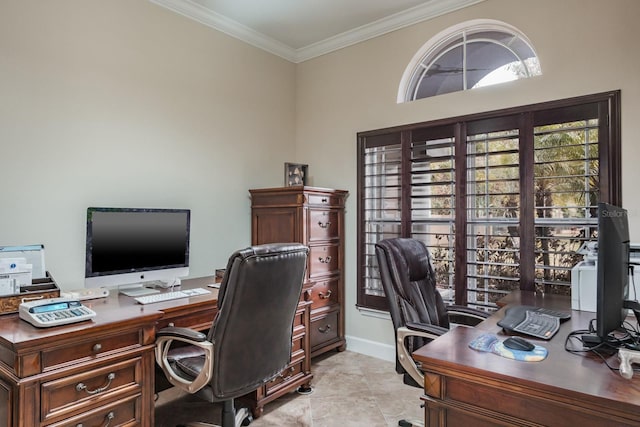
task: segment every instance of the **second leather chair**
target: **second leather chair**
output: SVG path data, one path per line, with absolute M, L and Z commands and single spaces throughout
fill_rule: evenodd
M 403 375 L 404 383 L 422 388 L 424 381 L 423 373 L 411 357 L 412 352 L 448 331 L 452 323 L 472 326 L 489 317 L 489 313 L 462 306 L 446 305 L 436 287 L 436 279 L 429 251 L 423 242 L 410 238 L 394 238 L 379 241 L 376 245 L 376 254 L 382 283 L 390 308 L 390 313 L 396 337 L 396 371 Z M 405 426 L 415 425 L 407 421 L 401 420 L 398 425 Z

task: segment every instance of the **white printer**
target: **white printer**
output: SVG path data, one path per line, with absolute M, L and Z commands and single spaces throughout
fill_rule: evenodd
M 573 267 L 571 277 L 571 291 L 572 309 L 592 312 L 596 312 L 597 288 L 597 242 L 586 242 L 577 253 L 583 254 L 583 260 Z M 634 277 L 629 276 L 629 299 L 640 299 L 640 265 L 634 269 Z M 640 263 L 640 244 L 630 244 L 630 262 Z M 633 288 L 634 284 L 633 278 L 635 281 L 635 294 Z

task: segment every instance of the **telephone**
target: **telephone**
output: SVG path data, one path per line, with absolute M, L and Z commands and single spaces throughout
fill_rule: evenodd
M 588 265 L 594 265 L 597 260 L 598 256 L 598 241 L 585 241 L 578 250 L 577 253 L 583 256 L 583 261 Z
M 96 316 L 95 312 L 75 299 L 59 297 L 32 301 L 23 301 L 19 306 L 19 317 L 37 327 L 49 327 L 84 321 L 91 319 Z

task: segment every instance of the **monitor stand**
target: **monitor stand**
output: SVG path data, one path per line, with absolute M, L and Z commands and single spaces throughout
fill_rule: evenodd
M 132 297 L 136 297 L 146 295 L 155 294 L 160 292 L 159 290 L 145 287 L 143 283 L 133 284 L 123 285 L 118 287 L 118 292 L 121 294 Z

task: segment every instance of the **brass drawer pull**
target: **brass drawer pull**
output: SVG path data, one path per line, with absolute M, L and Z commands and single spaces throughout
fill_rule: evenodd
M 324 223 L 323 224 L 320 220 L 318 223 L 319 227 L 324 229 L 328 228 L 331 224 L 330 220 Z
M 104 427 L 108 427 L 112 419 L 113 420 L 115 417 L 115 415 L 113 411 L 110 411 L 105 417 L 106 424 L 104 424 Z M 80 423 L 79 423 L 75 426 L 78 427 L 84 427 L 84 424 Z
M 105 385 L 94 390 L 88 390 L 85 384 L 83 383 L 78 383 L 76 386 L 76 390 L 79 392 L 84 390 L 87 394 L 92 395 L 103 392 L 109 388 L 113 379 L 115 379 L 116 374 L 112 372 L 108 374 L 107 378 L 107 382 Z
M 325 258 L 319 257 L 318 259 L 320 263 L 323 263 L 327 264 L 331 262 L 332 257 L 330 256 L 326 256 Z
M 108 427 L 110 423 L 115 417 L 115 415 L 113 411 L 110 411 L 105 417 L 106 422 L 104 425 L 104 427 Z
M 320 299 L 329 299 L 332 293 L 332 290 L 327 290 L 329 291 L 325 294 L 321 292 L 318 294 Z
M 320 327 L 318 329 L 319 332 L 322 333 L 326 333 L 330 331 L 331 329 L 331 325 L 329 324 L 328 323 L 324 329 Z
M 292 366 L 290 367 L 281 373 L 276 377 L 276 379 L 281 379 L 284 381 L 286 381 L 292 377 L 295 370 L 296 369 Z M 285 376 L 285 373 L 289 374 Z M 275 381 L 275 379 L 274 380 L 271 381 Z

